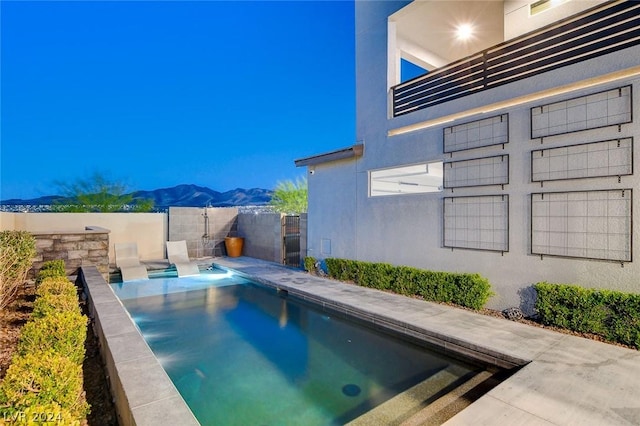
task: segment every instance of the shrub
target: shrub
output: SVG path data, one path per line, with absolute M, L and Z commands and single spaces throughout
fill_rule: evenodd
M 80 419 L 84 418 L 89 410 L 83 391 L 82 367 L 64 355 L 50 350 L 42 352 L 25 354 L 14 358 L 0 387 L 0 409 L 5 419 L 24 413 L 25 420 L 31 420 L 39 413 L 50 413 L 53 421 L 59 424 L 78 424 Z M 43 421 L 30 424 L 47 423 Z
M 53 260 L 51 261 L 44 262 L 41 268 L 38 272 L 36 276 L 36 285 L 38 285 L 45 279 L 51 277 L 66 277 L 66 273 L 65 264 L 63 260 Z
M 24 355 L 51 350 L 67 357 L 78 364 L 82 364 L 85 352 L 84 345 L 86 337 L 87 323 L 87 319 L 77 311 L 73 312 L 54 312 L 43 317 L 35 319 L 26 323 L 23 328 L 18 345 L 17 354 Z
M 36 290 L 36 294 L 40 296 L 47 294 L 60 295 L 65 294 L 77 300 L 77 291 L 76 286 L 65 277 L 46 277 L 41 283 Z
M 5 307 L 14 299 L 17 289 L 24 283 L 27 273 L 31 267 L 33 259 L 36 254 L 35 243 L 35 238 L 30 234 L 24 231 L 2 231 L 0 234 L 0 310 Z
M 314 257 L 308 256 L 309 257 L 305 257 L 303 262 L 305 271 L 313 273 L 315 270 L 316 259 Z
M 573 285 L 555 284 L 541 282 L 533 285 L 537 292 L 536 309 L 543 323 L 581 332 L 596 334 L 601 336 L 608 340 L 640 348 L 640 294 L 632 294 L 609 290 L 588 289 Z
M 38 297 L 34 303 L 32 315 L 34 319 L 40 318 L 57 313 L 70 312 L 81 313 L 76 295 L 70 296 L 67 294 L 51 294 L 47 293 Z
M 359 285 L 379 289 L 392 291 L 399 294 L 410 296 L 419 296 L 427 300 L 439 302 L 451 303 L 474 309 L 481 309 L 492 294 L 489 282 L 478 274 L 437 272 L 404 266 L 396 266 L 385 263 L 376 263 L 334 258 L 325 259 L 330 277 L 343 281 L 353 282 Z
M 54 313 L 73 312 L 81 314 L 80 308 L 78 302 L 76 286 L 65 277 L 48 277 L 43 280 L 35 293 L 39 296 L 34 303 L 33 313 L 32 314 L 34 319 L 41 318 Z
M 89 411 L 89 407 L 85 399 L 83 389 L 82 365 L 85 351 L 84 346 L 87 329 L 87 319 L 81 313 L 78 303 L 76 287 L 64 276 L 44 277 L 38 287 L 32 318 L 23 327 L 17 349 L 6 375 L 0 386 L 0 414 L 4 420 L 24 424 L 41 424 L 80 425 Z M 51 262 L 51 267 L 46 269 L 60 271 L 59 262 Z
M 53 424 L 57 425 L 74 426 L 80 426 L 80 419 L 74 420 L 70 413 L 62 408 L 57 403 L 51 403 L 47 404 L 36 404 L 20 410 L 13 407 L 0 408 L 0 413 L 5 421 L 10 421 L 6 424 L 36 425 L 40 426 Z

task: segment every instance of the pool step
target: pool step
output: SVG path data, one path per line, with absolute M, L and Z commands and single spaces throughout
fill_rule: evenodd
M 360 426 L 376 424 L 393 425 L 399 425 L 410 420 L 434 403 L 442 400 L 443 389 L 448 396 L 450 388 L 460 388 L 456 385 L 463 380 L 467 382 L 473 380 L 478 376 L 483 376 L 484 371 L 477 373 L 468 381 L 468 369 L 453 365 L 449 366 L 423 381 L 379 405 L 371 410 L 348 423 L 349 426 Z
M 489 383 L 495 374 L 485 370 L 480 372 L 473 377 L 431 403 L 405 421 L 401 422 L 399 426 L 423 426 L 440 425 L 468 406 L 479 397 L 478 392 L 483 393 L 487 391 L 481 389 Z M 471 393 L 475 393 L 473 397 L 468 397 Z

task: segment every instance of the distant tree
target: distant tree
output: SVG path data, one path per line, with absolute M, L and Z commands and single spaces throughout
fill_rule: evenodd
M 278 182 L 275 188 L 269 204 L 274 211 L 289 214 L 294 214 L 307 212 L 308 204 L 308 186 L 307 179 L 303 177 L 298 179 L 294 182 L 290 180 Z
M 126 185 L 120 182 L 111 180 L 100 172 L 96 172 L 86 179 L 80 179 L 70 183 L 57 181 L 56 183 L 65 199 L 57 201 L 54 206 L 54 211 L 63 212 L 103 212 L 134 211 L 138 212 L 151 211 L 153 208 L 153 200 L 134 200 L 132 194 L 126 194 Z

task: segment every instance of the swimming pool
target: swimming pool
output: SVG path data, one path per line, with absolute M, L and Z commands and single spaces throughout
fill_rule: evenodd
M 163 278 L 111 285 L 129 312 L 152 350 L 201 424 L 302 424 L 309 425 L 344 424 L 403 391 L 436 376 L 443 389 L 458 383 L 479 368 L 443 356 L 385 334 L 351 322 L 288 295 L 221 271 L 211 271 L 195 277 L 181 278 Z

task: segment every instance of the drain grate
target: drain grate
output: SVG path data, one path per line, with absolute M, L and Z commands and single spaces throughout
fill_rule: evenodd
M 344 386 L 343 385 L 342 390 L 343 394 L 350 397 L 354 397 L 360 394 L 361 393 L 361 389 L 358 385 L 354 384 L 348 384 Z

